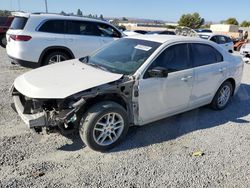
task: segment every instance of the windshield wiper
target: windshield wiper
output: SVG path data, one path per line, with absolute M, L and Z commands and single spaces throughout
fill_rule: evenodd
M 89 62 L 89 56 L 85 56 L 85 57 L 79 59 L 81 62 L 96 68 L 106 71 L 110 72 L 108 69 L 98 64 L 92 63 Z
M 101 65 L 88 62 L 87 64 L 96 68 L 106 71 L 111 72 L 109 70 L 102 66 Z

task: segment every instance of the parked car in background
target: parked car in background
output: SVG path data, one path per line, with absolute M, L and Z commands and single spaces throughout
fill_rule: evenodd
M 245 43 L 247 44 L 243 44 L 240 50 L 240 54 L 247 58 L 250 58 L 250 43 Z
M 232 55 L 214 43 L 194 37 L 188 37 L 164 35 L 135 35 L 118 40 L 89 56 L 52 65 L 33 70 L 20 76 L 15 80 L 11 91 L 17 112 L 28 126 L 38 131 L 43 127 L 50 129 L 57 127 L 65 133 L 65 131 L 78 130 L 84 143 L 94 150 L 105 151 L 112 148 L 124 138 L 130 126 L 135 125 L 141 126 L 154 121 L 190 110 L 208 104 L 215 110 L 221 110 L 226 107 L 239 88 L 241 81 L 244 64 L 240 56 Z
M 71 59 L 86 56 L 105 45 L 117 39 L 122 37 L 122 33 L 112 25 L 107 22 L 95 19 L 73 16 L 68 16 L 53 14 L 47 14 L 39 13 L 35 14 L 21 13 L 16 13 L 10 28 L 7 33 L 7 53 L 13 62 L 30 67 L 37 67 Z
M 232 40 L 229 36 L 216 34 L 210 33 L 198 33 L 198 34 L 200 38 L 212 41 L 218 44 L 224 48 L 228 51 L 232 53 L 234 49 L 234 44 Z
M 162 31 L 151 31 L 145 34 L 153 34 L 158 35 L 156 34 L 169 35 L 175 35 L 175 32 L 173 31 L 166 30 Z
M 212 30 L 208 29 L 196 29 L 194 30 L 198 33 L 213 33 Z
M 140 33 L 130 30 L 127 30 L 123 31 L 124 36 L 128 36 L 137 35 L 142 35 Z
M 10 26 L 14 18 L 15 17 L 9 16 L 7 17 L 0 17 L 0 47 L 1 45 L 4 49 L 6 46 L 7 42 L 6 37 L 6 33 Z
M 141 30 L 134 30 L 134 32 L 141 34 L 147 34 L 148 32 L 149 31 Z

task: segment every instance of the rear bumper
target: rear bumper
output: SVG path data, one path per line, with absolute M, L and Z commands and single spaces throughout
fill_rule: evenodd
M 13 99 L 15 107 L 16 110 L 19 115 L 23 121 L 27 124 L 29 128 L 39 127 L 43 127 L 46 126 L 46 121 L 47 123 L 46 117 L 46 113 L 44 112 L 42 112 L 34 114 L 23 114 L 24 108 L 22 104 L 19 96 L 14 94 Z
M 8 56 L 10 60 L 12 63 L 20 65 L 24 67 L 31 68 L 37 68 L 41 66 L 40 63 L 32 62 L 19 59 L 9 56 Z

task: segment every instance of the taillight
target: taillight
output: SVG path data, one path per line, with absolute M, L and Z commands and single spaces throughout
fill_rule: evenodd
M 10 35 L 10 38 L 16 41 L 28 41 L 33 38 L 31 36 L 23 35 Z

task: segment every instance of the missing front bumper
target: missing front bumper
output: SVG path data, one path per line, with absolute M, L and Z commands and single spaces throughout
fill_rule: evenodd
M 28 125 L 29 128 L 39 127 L 43 127 L 46 126 L 46 122 L 47 122 L 46 118 L 46 114 L 45 112 L 41 112 L 34 114 L 23 114 L 24 110 L 24 108 L 22 104 L 19 96 L 18 95 L 14 95 L 13 98 L 16 111 L 24 122 Z

